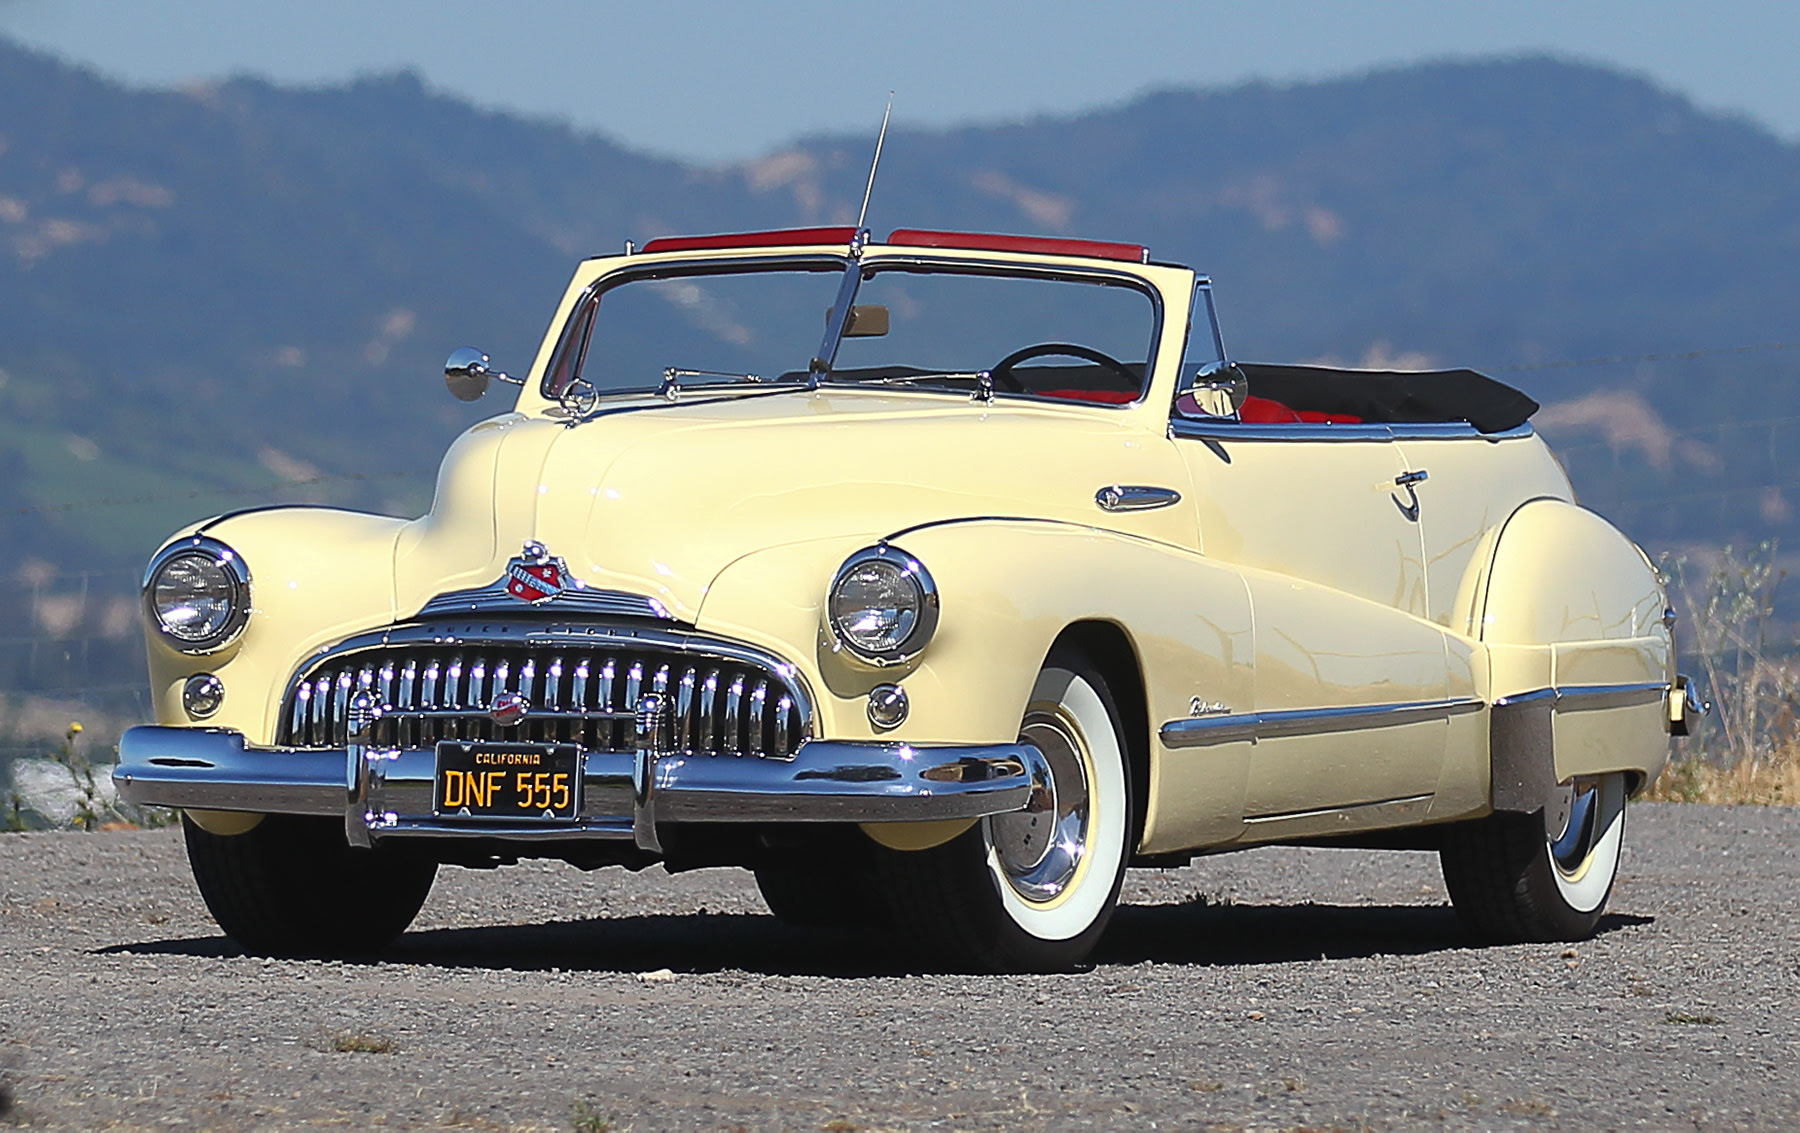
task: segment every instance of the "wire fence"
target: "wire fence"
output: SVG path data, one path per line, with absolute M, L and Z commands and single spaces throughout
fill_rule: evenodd
M 82 745 L 103 763 L 122 730 L 151 716 L 136 571 L 127 569 L 58 573 L 36 564 L 14 578 L 0 581 L 0 787 L 9 782 L 10 765 L 19 758 L 46 758 L 59 747 L 73 722 L 83 724 Z

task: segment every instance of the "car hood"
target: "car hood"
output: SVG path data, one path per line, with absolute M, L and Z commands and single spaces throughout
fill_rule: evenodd
M 923 523 L 993 516 L 1037 518 L 1119 526 L 1094 503 L 1096 490 L 1114 483 L 1174 484 L 1181 465 L 1160 434 L 1145 432 L 1140 414 L 1081 406 L 973 402 L 937 394 L 820 391 L 705 398 L 676 404 L 642 402 L 613 409 L 572 427 L 552 417 L 512 414 L 478 424 L 457 441 L 444 460 L 431 513 L 411 525 L 396 547 L 397 608 L 404 617 L 437 595 L 494 583 L 528 540 L 539 542 L 587 586 L 657 599 L 674 618 L 693 622 L 711 581 L 732 561 L 761 549 L 819 538 L 878 539 Z

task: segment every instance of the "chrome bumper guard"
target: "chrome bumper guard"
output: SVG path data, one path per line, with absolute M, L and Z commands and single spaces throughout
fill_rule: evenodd
M 249 748 L 241 733 L 230 730 L 141 726 L 125 732 L 113 778 L 121 797 L 136 804 L 228 811 L 344 816 L 348 842 L 362 847 L 390 837 L 454 837 L 533 841 L 580 839 L 634 840 L 640 848 L 660 853 L 659 825 L 670 823 L 731 822 L 893 822 L 976 818 L 1021 809 L 1044 757 L 1030 744 L 915 746 L 892 742 L 805 741 L 790 761 L 656 751 L 661 704 L 640 704 L 636 752 L 585 752 L 580 818 L 570 821 L 510 822 L 433 814 L 436 751 L 379 749 L 356 744 L 334 750 Z

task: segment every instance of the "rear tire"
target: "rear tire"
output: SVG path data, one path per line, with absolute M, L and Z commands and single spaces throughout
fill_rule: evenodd
M 1615 882 L 1625 828 L 1626 780 L 1623 773 L 1573 779 L 1543 811 L 1527 814 L 1497 812 L 1484 819 L 1448 828 L 1439 852 L 1443 875 L 1457 914 L 1482 938 L 1497 943 L 1576 941 L 1593 935 Z
M 877 880 L 901 947 L 918 946 L 950 966 L 981 971 L 1065 971 L 1082 963 L 1099 940 L 1113 912 L 1126 865 L 1133 818 L 1123 735 L 1117 710 L 1103 676 L 1079 653 L 1055 650 L 1038 676 L 1021 728 L 1021 738 L 1034 744 L 1045 757 L 1033 797 L 1025 810 L 987 818 L 950 842 L 919 852 L 876 847 Z
M 207 907 L 224 932 L 251 954 L 277 956 L 356 956 L 379 952 L 406 929 L 426 901 L 438 866 L 390 849 L 356 850 L 346 844 L 341 820 L 271 814 L 246 833 L 228 836 L 209 834 L 184 814 L 183 827 L 192 871 Z

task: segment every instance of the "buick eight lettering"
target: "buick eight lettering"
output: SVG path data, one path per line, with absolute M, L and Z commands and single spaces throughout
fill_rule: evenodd
M 663 239 L 579 264 L 529 370 L 515 378 L 465 347 L 446 366 L 451 393 L 472 401 L 496 383 L 518 387 L 513 408 L 467 429 L 445 455 L 429 512 L 416 520 L 313 507 L 261 509 L 207 519 L 174 535 L 147 566 L 144 601 L 157 723 L 127 732 L 114 778 L 127 800 L 180 808 L 198 888 L 222 929 L 252 953 L 336 955 L 380 950 L 412 922 L 442 864 L 485 868 L 543 856 L 582 866 L 748 867 L 776 915 L 799 924 L 883 924 L 924 962 L 995 971 L 1067 969 L 1084 961 L 1108 923 L 1126 869 L 1273 843 L 1435 849 L 1456 910 L 1481 938 L 1575 940 L 1592 931 L 1613 888 L 1629 798 L 1649 784 L 1698 708 L 1673 669 L 1673 620 L 1658 573 L 1630 540 L 1576 502 L 1566 475 L 1533 429 L 1526 395 L 1472 371 L 1372 372 L 1230 361 L 1206 279 L 1133 245 L 915 230 L 818 229 Z

